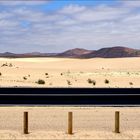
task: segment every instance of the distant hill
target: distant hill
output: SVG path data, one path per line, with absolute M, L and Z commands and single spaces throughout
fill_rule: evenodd
M 87 55 L 92 52 L 94 51 L 92 51 L 80 48 L 76 48 L 74 49 L 68 50 L 62 53 L 57 54 L 57 56 L 62 57 L 81 57 L 83 55 Z
M 20 58 L 33 57 L 52 57 L 58 54 L 56 53 L 46 53 L 34 52 L 28 53 L 18 54 L 7 52 L 3 53 L 0 53 L 0 57 L 4 57 L 15 58 Z
M 100 49 L 96 51 L 94 51 L 88 54 L 82 56 L 82 57 L 89 58 L 99 57 L 104 58 L 115 58 L 130 57 L 140 57 L 140 50 L 133 49 L 125 47 L 117 46 L 116 47 L 104 48 Z
M 103 49 L 95 50 L 88 50 L 80 48 L 77 48 L 65 51 L 66 52 L 58 53 L 45 53 L 35 52 L 29 53 L 17 54 L 9 52 L 1 53 L 0 52 L 0 57 L 18 58 L 35 57 L 54 57 L 71 58 L 94 58 L 98 57 L 103 58 L 114 58 L 131 57 L 140 57 L 140 50 L 130 48 L 126 47 L 118 46 L 114 46 L 116 47 L 101 48 Z
M 16 55 L 16 54 L 8 52 L 4 52 L 6 53 L 0 53 L 0 57 L 15 57 Z

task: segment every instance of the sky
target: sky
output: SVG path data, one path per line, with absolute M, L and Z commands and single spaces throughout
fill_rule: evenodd
M 62 52 L 69 49 L 78 48 L 84 48 L 90 50 L 95 50 L 106 47 L 121 46 L 129 47 L 131 48 L 140 49 L 140 1 L 138 0 L 133 1 L 129 0 L 45 0 L 21 0 L 12 0 L 4 1 L 0 0 L 0 53 L 5 52 L 21 53 L 30 52 L 44 52 L 48 53 L 57 52 Z

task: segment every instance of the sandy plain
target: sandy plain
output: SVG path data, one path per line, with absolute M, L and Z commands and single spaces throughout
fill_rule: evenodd
M 136 140 L 140 139 L 140 107 L 96 107 L 53 107 L 49 106 L 45 107 L 25 107 L 0 107 L 0 140 L 21 140 L 19 139 L 28 140 L 40 140 L 45 139 L 43 140 L 60 139 L 58 140 L 67 139 L 75 139 L 73 140 L 81 139 L 85 140 L 94 139 L 98 140 L 99 139 L 114 139 L 132 139 L 130 140 L 137 139 Z M 113 87 L 117 88 L 122 87 L 140 87 L 140 58 L 123 58 L 105 59 L 101 58 L 87 59 L 46 58 L 20 58 L 16 59 L 0 58 L 0 86 L 3 87 L 88 87 L 92 88 L 101 87 Z M 67 135 L 67 113 L 72 110 L 74 117 L 74 135 Z M 121 133 L 118 134 L 114 133 L 114 115 L 115 111 L 120 111 Z M 23 114 L 24 110 L 29 112 L 29 134 L 24 136 L 23 131 Z M 35 82 L 39 79 L 45 80 L 45 84 L 39 84 Z M 90 83 L 88 79 L 94 80 L 96 84 Z M 104 83 L 106 78 L 110 83 Z
M 121 140 L 136 140 L 140 139 L 140 107 L 83 107 L 52 107 L 46 106 L 48 107 L 0 107 L 0 140 L 22 140 L 20 139 L 27 140 L 54 140 L 58 139 L 61 140 L 65 139 L 70 140 L 68 139 L 77 140 L 81 139 L 84 140 Z M 23 134 L 23 112 L 28 110 L 29 116 L 29 134 Z M 67 132 L 67 126 L 68 114 L 69 110 L 73 112 L 73 135 L 69 135 Z M 115 111 L 120 111 L 120 133 L 114 133 L 114 115 Z
M 140 58 L 136 57 L 138 58 L 105 58 L 81 59 L 56 58 L 19 58 L 13 59 L 9 58 L 0 58 L 0 74 L 1 72 L 0 81 L 0 86 L 3 87 L 89 87 L 93 88 L 98 87 L 116 87 L 114 88 L 123 87 L 140 87 Z M 40 84 L 36 83 L 39 79 L 44 80 L 46 84 Z M 95 84 L 89 82 L 88 79 L 95 82 Z M 105 79 L 107 79 L 109 83 L 105 83 Z

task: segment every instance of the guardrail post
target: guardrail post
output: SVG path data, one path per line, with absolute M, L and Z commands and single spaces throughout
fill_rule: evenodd
M 72 112 L 68 112 L 68 134 L 72 135 L 73 133 L 73 113 Z
M 117 111 L 115 113 L 115 133 L 120 133 L 120 113 L 121 112 Z
M 28 129 L 28 112 L 24 112 L 23 121 L 23 133 L 25 134 L 29 134 Z

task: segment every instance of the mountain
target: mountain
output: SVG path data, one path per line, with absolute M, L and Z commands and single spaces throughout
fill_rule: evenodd
M 16 58 L 20 58 L 33 57 L 52 57 L 57 55 L 57 53 L 46 53 L 34 52 L 28 53 L 18 54 L 7 52 L 3 53 L 0 53 L 0 57 L 5 57 Z
M 74 49 L 68 50 L 62 53 L 57 54 L 58 57 L 81 57 L 83 55 L 89 54 L 90 53 L 94 51 L 92 51 L 80 48 L 76 48 Z
M 33 53 L 28 53 L 20 54 L 20 56 L 25 57 L 45 57 L 54 56 L 58 54 L 56 53 L 45 53 L 35 52 L 31 52 Z
M 70 58 L 94 58 L 98 57 L 103 58 L 114 58 L 131 57 L 140 57 L 140 50 L 130 48 L 121 46 L 116 46 L 114 47 L 102 48 L 98 50 L 88 50 L 80 48 L 77 48 L 65 51 L 66 52 L 58 53 L 45 53 L 35 52 L 19 54 L 12 53 L 10 52 L 0 53 L 0 57 L 18 58 L 35 57 L 53 57 Z
M 7 57 L 14 58 L 18 57 L 18 54 L 13 53 L 9 52 L 4 52 L 6 53 L 0 53 L 0 57 Z
M 96 51 L 94 51 L 88 54 L 82 56 L 82 57 L 87 58 L 101 57 L 102 58 L 114 58 L 129 57 L 140 57 L 140 50 L 138 50 L 130 48 L 119 46 L 115 46 L 117 47 L 103 48 Z

